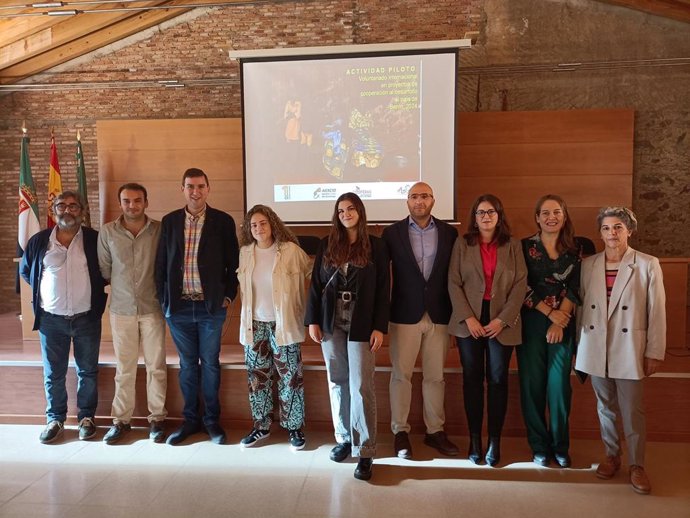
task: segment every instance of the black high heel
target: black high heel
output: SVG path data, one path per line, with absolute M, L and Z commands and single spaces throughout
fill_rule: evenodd
M 490 466 L 495 467 L 500 461 L 500 437 L 490 437 L 489 440 L 487 451 L 485 458 L 486 463 Z
M 477 434 L 471 434 L 470 439 L 468 453 L 468 459 L 475 464 L 479 464 L 481 460 L 483 455 L 482 450 L 482 444 L 481 435 Z

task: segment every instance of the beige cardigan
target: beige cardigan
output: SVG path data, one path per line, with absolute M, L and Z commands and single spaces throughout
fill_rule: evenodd
M 518 345 L 522 342 L 520 310 L 526 294 L 527 286 L 527 271 L 520 241 L 511 238 L 509 243 L 498 247 L 496 272 L 493 280 L 490 307 L 490 319 L 499 318 L 508 325 L 496 338 L 500 343 L 507 346 Z M 485 281 L 481 257 L 480 246 L 468 246 L 464 238 L 460 237 L 456 240 L 452 253 L 449 269 L 449 289 L 453 310 L 449 324 L 449 333 L 463 338 L 471 335 L 464 320 L 473 316 L 479 320 L 485 289 Z
M 587 258 L 582 262 L 580 291 L 582 304 L 578 312 L 578 333 L 579 339 L 575 369 L 599 377 L 605 377 L 608 364 L 608 378 L 640 380 L 644 377 L 644 358 L 663 360 L 665 355 L 666 334 L 665 296 L 661 268 L 657 258 L 628 248 L 621 261 L 608 306 L 606 298 L 605 267 L 605 256 L 603 252 Z
M 274 309 L 276 317 L 276 329 L 275 334 L 277 345 L 282 346 L 303 342 L 305 337 L 304 319 L 305 307 L 305 280 L 311 277 L 311 261 L 305 252 L 297 245 L 291 242 L 279 243 L 272 275 Z M 255 264 L 254 253 L 255 243 L 244 246 L 240 249 L 239 265 L 237 272 L 240 287 L 242 303 L 240 329 L 240 343 L 244 345 L 253 345 L 253 324 L 252 275 Z

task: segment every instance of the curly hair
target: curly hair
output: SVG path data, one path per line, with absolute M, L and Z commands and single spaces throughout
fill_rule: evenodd
M 547 194 L 538 199 L 535 209 L 535 215 L 538 217 L 541 211 L 542 206 L 546 201 L 551 200 L 557 202 L 560 206 L 564 215 L 564 222 L 559 234 L 557 242 L 557 249 L 559 253 L 569 252 L 573 254 L 579 254 L 579 248 L 576 242 L 574 226 L 569 215 L 567 206 L 563 198 L 558 195 L 552 194 Z M 538 221 L 536 223 L 539 230 L 542 231 Z
M 366 211 L 363 202 L 355 193 L 349 192 L 341 195 L 336 201 L 332 218 L 332 224 L 324 257 L 325 263 L 338 268 L 347 262 L 360 267 L 366 266 L 371 256 L 371 246 L 367 231 Z M 338 206 L 343 201 L 348 201 L 352 203 L 359 216 L 357 227 L 357 238 L 354 243 L 350 243 L 347 231 L 340 221 L 338 211 Z
M 251 232 L 251 218 L 256 214 L 264 215 L 268 219 L 273 239 L 278 243 L 292 242 L 298 245 L 298 241 L 295 235 L 284 223 L 270 207 L 259 204 L 251 208 L 245 216 L 240 229 L 240 246 L 245 246 L 256 242 Z
M 468 246 L 474 246 L 480 242 L 480 232 L 476 222 L 476 212 L 479 205 L 483 202 L 487 202 L 496 210 L 497 222 L 494 232 L 493 239 L 500 246 L 510 242 L 511 234 L 511 229 L 506 217 L 502 203 L 499 198 L 491 194 L 485 194 L 478 197 L 475 201 L 470 211 L 468 222 L 473 222 L 468 231 L 463 236 Z

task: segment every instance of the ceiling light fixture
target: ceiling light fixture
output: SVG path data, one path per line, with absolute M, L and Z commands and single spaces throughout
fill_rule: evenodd
M 76 10 L 62 10 L 58 11 L 48 11 L 45 13 L 49 16 L 73 16 L 79 14 L 80 11 Z

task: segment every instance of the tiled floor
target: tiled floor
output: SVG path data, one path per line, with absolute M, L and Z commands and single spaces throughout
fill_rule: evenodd
M 523 439 L 509 438 L 504 441 L 502 467 L 474 466 L 464 459 L 435 458 L 435 452 L 422 444 L 420 436 L 412 436 L 416 461 L 405 461 L 392 457 L 391 437 L 383 434 L 370 483 L 353 479 L 354 461 L 336 464 L 327 459 L 333 438 L 328 433 L 309 433 L 306 450 L 293 453 L 287 447 L 285 432 L 277 431 L 260 447 L 244 450 L 239 447 L 240 431 L 230 431 L 228 445 L 218 446 L 204 440 L 205 435 L 176 447 L 149 443 L 144 428 L 134 429 L 120 445 L 108 446 L 100 441 L 79 442 L 74 429 L 67 428 L 62 443 L 41 446 L 37 438 L 43 426 L 0 425 L 0 517 L 195 517 L 447 517 L 518 517 L 595 518 L 599 517 L 690 518 L 690 445 L 680 443 L 649 443 L 647 469 L 654 487 L 651 496 L 635 495 L 622 472 L 612 481 L 599 481 L 594 475 L 594 463 L 600 458 L 601 446 L 598 441 L 573 441 L 573 469 L 540 468 L 527 461 L 530 453 Z M 457 438 L 463 451 L 466 447 L 466 438 Z M 106 430 L 100 428 L 99 439 Z

